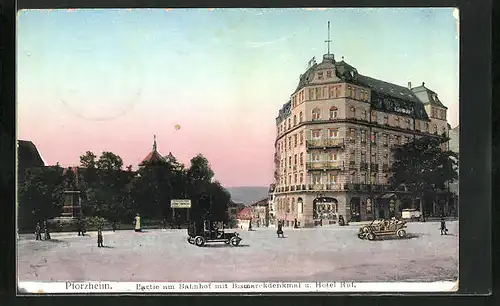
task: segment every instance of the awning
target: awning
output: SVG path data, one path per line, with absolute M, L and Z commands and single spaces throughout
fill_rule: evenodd
M 382 194 L 381 199 L 388 199 L 396 195 L 393 193 L 388 193 L 383 195 Z

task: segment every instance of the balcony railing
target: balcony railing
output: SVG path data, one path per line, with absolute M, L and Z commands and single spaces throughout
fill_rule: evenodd
M 344 167 L 343 162 L 338 162 L 330 161 L 328 162 L 308 162 L 306 165 L 307 169 L 310 170 L 325 170 L 329 169 L 342 170 Z
M 362 162 L 360 165 L 360 170 L 362 171 L 366 171 L 368 168 L 368 164 L 366 162 Z
M 308 190 L 316 191 L 323 190 L 330 190 L 334 191 L 339 190 L 344 190 L 343 186 L 344 185 L 339 183 L 335 184 L 332 184 L 328 183 L 326 184 L 309 184 L 308 186 Z
M 325 139 L 321 138 L 319 139 L 310 139 L 306 140 L 306 144 L 308 148 L 333 148 L 338 147 L 336 148 L 344 147 L 345 145 L 344 138 L 329 138 Z

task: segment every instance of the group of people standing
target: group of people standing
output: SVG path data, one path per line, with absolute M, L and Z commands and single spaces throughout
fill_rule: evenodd
M 49 227 L 48 229 L 47 221 L 44 221 L 42 226 L 39 221 L 38 224 L 37 222 L 35 229 L 35 238 L 36 240 L 49 240 L 51 239 L 50 234 Z M 43 239 L 42 238 L 42 233 L 43 231 L 44 235 Z

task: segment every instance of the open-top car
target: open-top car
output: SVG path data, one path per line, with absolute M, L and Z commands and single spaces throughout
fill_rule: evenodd
M 237 232 L 233 232 L 229 233 L 224 231 L 224 223 L 222 222 L 204 220 L 196 222 L 195 221 L 191 221 L 188 226 L 188 236 L 187 241 L 192 244 L 202 247 L 207 243 L 216 242 L 223 242 L 229 245 L 234 246 L 238 246 L 242 239 Z
M 358 238 L 363 239 L 373 240 L 378 237 L 387 236 L 396 236 L 400 238 L 404 238 L 407 234 L 405 228 L 407 227 L 405 221 L 393 219 L 389 220 L 379 219 L 373 221 L 368 225 L 363 226 L 359 229 L 358 234 Z

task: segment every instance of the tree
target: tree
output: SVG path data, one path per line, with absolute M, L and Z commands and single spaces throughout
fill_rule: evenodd
M 442 140 L 429 137 L 422 137 L 393 149 L 394 161 L 391 168 L 392 176 L 390 182 L 394 187 L 405 187 L 406 189 L 415 193 L 420 197 L 420 211 L 424 214 L 424 194 L 428 192 L 432 192 L 438 189 L 444 190 L 447 182 L 452 182 L 458 178 L 457 165 L 458 167 L 458 154 L 451 151 L 445 151 L 441 148 Z
M 80 156 L 80 163 L 81 167 L 88 169 L 92 169 L 96 168 L 96 160 L 97 156 L 92 152 L 91 151 L 87 151 L 84 155 Z
M 198 154 L 197 156 L 191 159 L 190 163 L 191 163 L 190 167 L 187 172 L 187 176 L 193 181 L 200 180 L 200 181 L 211 182 L 212 178 L 213 178 L 214 174 L 213 170 L 211 169 L 208 161 L 202 154 Z
M 101 155 L 96 163 L 97 168 L 100 170 L 121 170 L 123 166 L 123 161 L 121 157 L 111 152 L 105 152 L 107 151 L 101 153 Z

